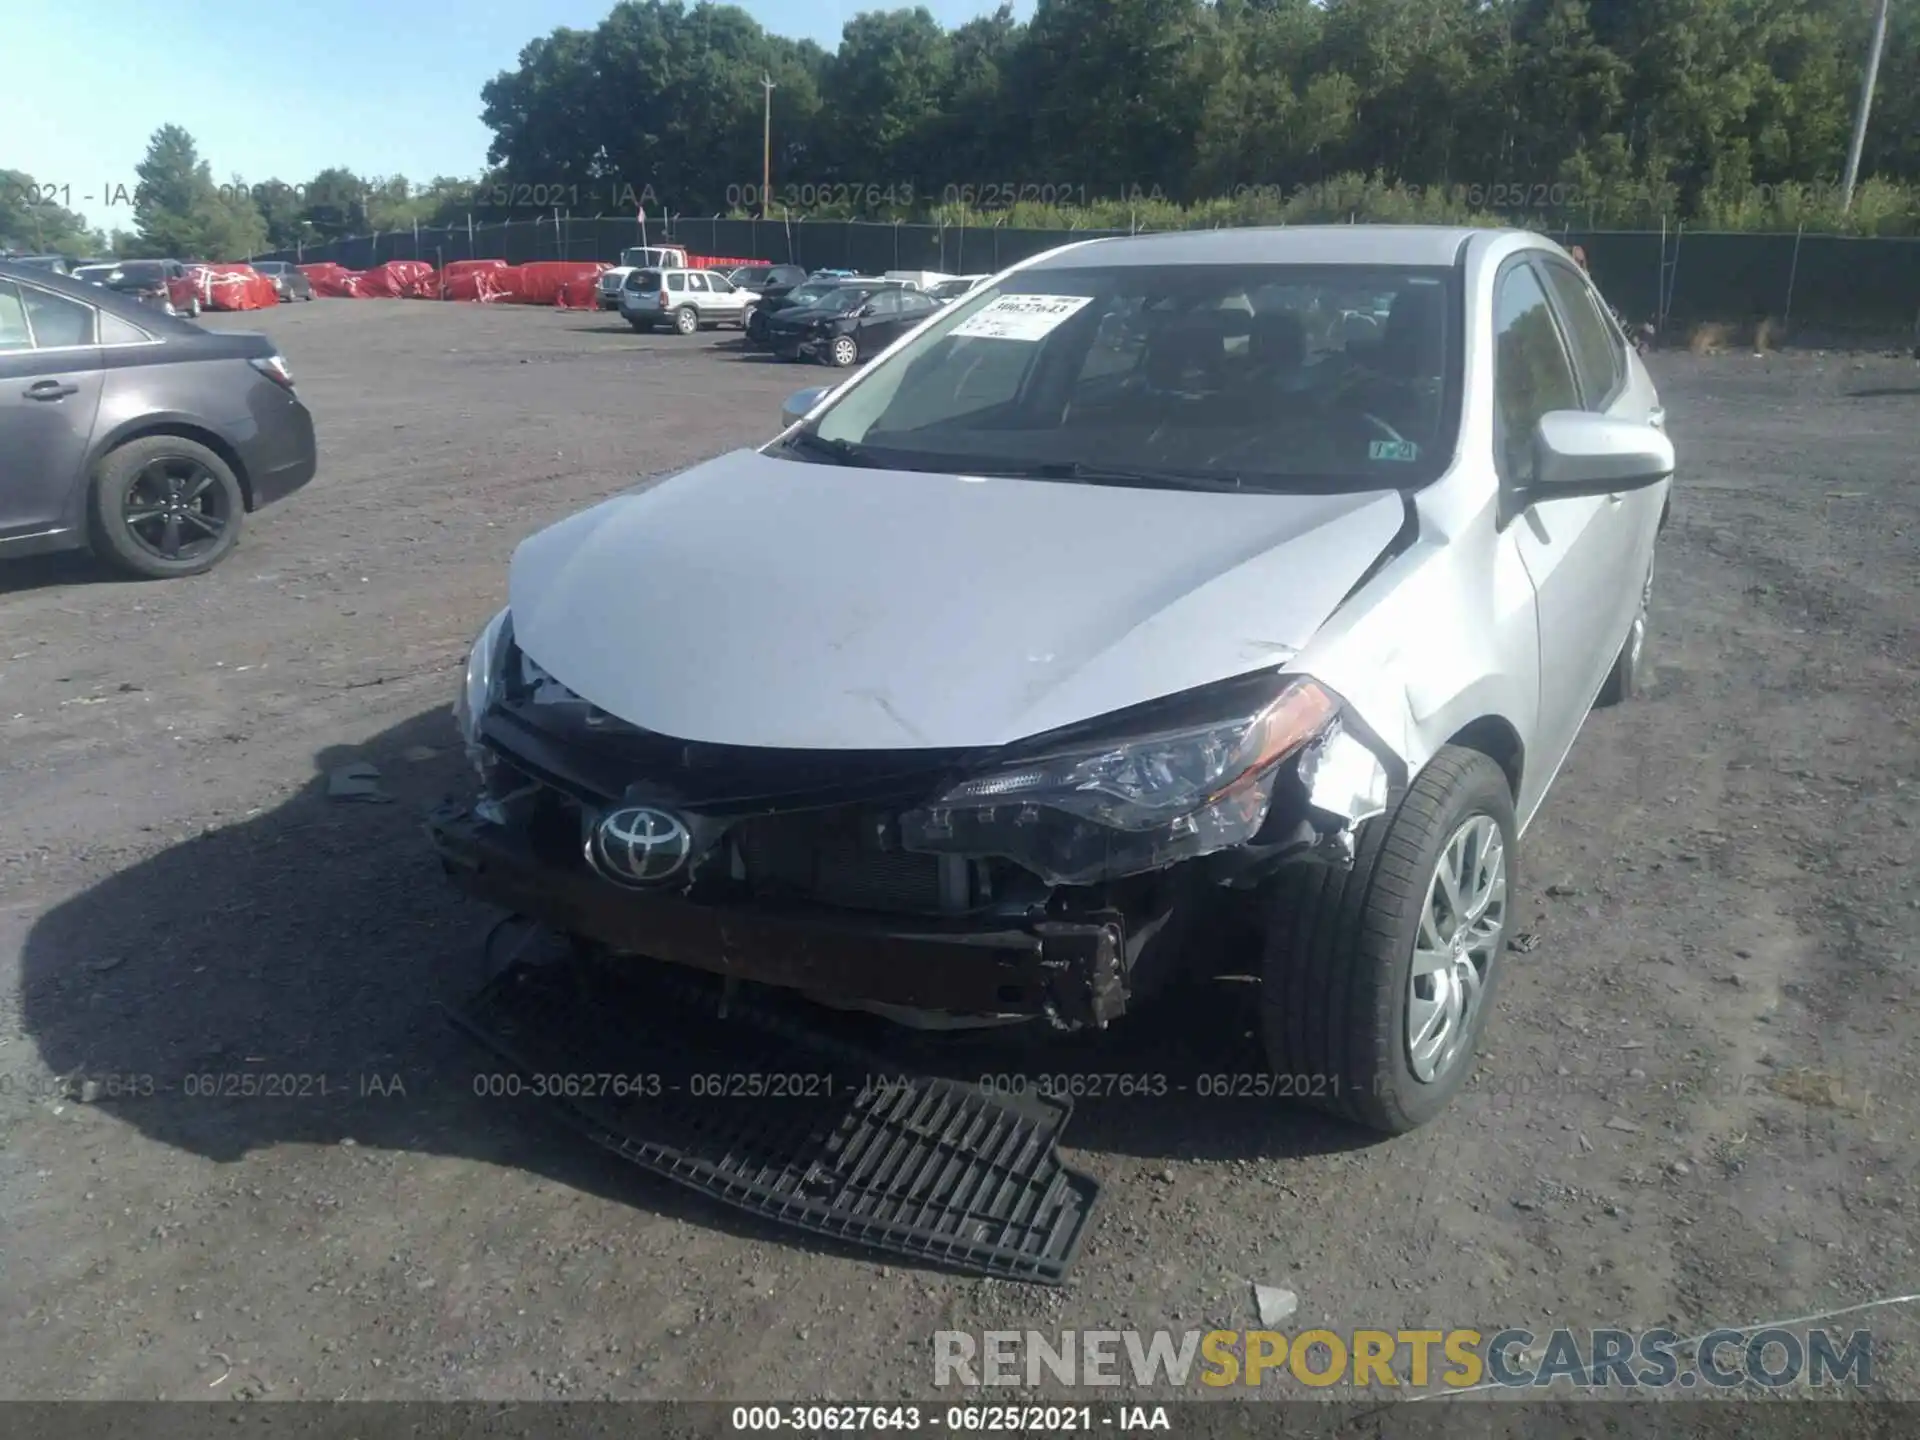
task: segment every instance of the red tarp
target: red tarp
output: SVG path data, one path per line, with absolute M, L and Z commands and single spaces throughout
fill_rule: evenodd
M 449 273 L 443 277 L 441 295 L 445 300 L 489 303 L 504 297 L 506 288 L 503 277 L 510 275 L 510 269 L 502 265 L 464 270 L 458 273 Z
M 208 309 L 228 311 L 253 310 L 277 305 L 279 301 L 275 283 L 246 265 L 213 265 L 208 267 L 203 283 L 206 293 L 203 303 Z
M 441 273 L 443 281 L 451 281 L 457 277 L 478 271 L 508 268 L 505 259 L 471 259 L 447 262 Z
M 357 292 L 359 272 L 349 270 L 334 262 L 311 263 L 295 267 L 306 275 L 316 296 L 336 298 L 352 298 Z
M 386 262 L 362 272 L 354 289 L 356 298 L 432 298 L 438 295 L 438 286 L 433 266 L 426 262 L 414 260 L 398 260 Z
M 502 291 L 495 297 L 485 297 L 504 303 L 555 305 L 571 308 L 593 308 L 598 304 L 593 291 L 599 276 L 611 267 L 603 262 L 548 261 L 531 263 L 483 273 L 498 280 Z

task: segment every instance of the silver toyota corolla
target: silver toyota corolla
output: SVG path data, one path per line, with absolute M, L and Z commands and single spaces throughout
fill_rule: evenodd
M 780 437 L 610 500 L 527 539 L 512 559 L 508 601 L 475 643 L 457 712 L 483 793 L 435 817 L 435 844 L 463 887 L 600 949 L 794 990 L 917 1025 L 1106 1026 L 1188 965 L 1261 975 L 1266 1057 L 1288 1091 L 1390 1133 L 1425 1123 L 1463 1083 L 1505 962 L 1518 846 L 1593 705 L 1630 696 L 1641 671 L 1654 554 L 1675 462 L 1654 385 L 1580 268 L 1552 241 L 1518 231 L 1343 226 L 1234 230 L 1086 241 L 1019 264 L 937 313 L 840 387 L 794 396 Z

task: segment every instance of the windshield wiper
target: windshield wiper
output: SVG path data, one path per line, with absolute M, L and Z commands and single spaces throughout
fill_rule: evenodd
M 1076 461 L 1064 461 L 975 468 L 976 473 L 1019 478 L 1066 480 L 1091 484 L 1127 485 L 1178 490 L 1236 492 L 1245 488 L 1239 478 L 1193 472 L 1135 469 L 1094 465 Z
M 788 438 L 785 444 L 791 448 L 827 456 L 839 465 L 877 467 L 878 463 L 863 447 L 851 441 L 825 438 L 812 431 L 803 430 Z

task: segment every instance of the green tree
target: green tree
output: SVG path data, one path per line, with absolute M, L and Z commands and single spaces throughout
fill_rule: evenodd
M 215 184 L 209 164 L 200 158 L 193 137 L 181 127 L 169 124 L 155 131 L 144 159 L 136 169 L 139 182 L 135 194 L 136 252 L 144 255 L 209 260 L 237 260 L 267 249 L 268 227 L 245 182 L 236 177 L 226 185 Z

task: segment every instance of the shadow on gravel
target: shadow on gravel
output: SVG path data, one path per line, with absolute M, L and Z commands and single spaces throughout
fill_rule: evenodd
M 440 1006 L 460 1006 L 490 977 L 482 943 L 501 916 L 458 895 L 444 878 L 420 828 L 427 809 L 470 788 L 447 712 L 437 705 L 356 748 L 323 750 L 303 791 L 277 809 L 187 837 L 56 907 L 34 924 L 22 951 L 23 1024 L 53 1072 L 92 1082 L 91 1101 L 150 1138 L 220 1163 L 275 1145 L 340 1143 L 474 1159 L 538 1172 L 569 1186 L 725 1230 L 827 1249 L 657 1182 L 580 1140 L 532 1100 L 487 1098 L 476 1092 L 500 1065 L 451 1026 Z M 952 1038 L 915 1035 L 871 1018 L 813 1011 L 827 1027 L 879 1049 L 894 1064 L 977 1080 L 989 1075 L 1068 1088 L 1079 1095 L 1064 1141 L 1074 1151 L 1147 1158 L 1280 1158 L 1366 1144 L 1362 1133 L 1295 1110 L 1275 1096 L 1233 1098 L 1231 1075 L 1256 1073 L 1248 985 L 1210 984 L 1174 994 L 1103 1036 Z M 391 803 L 329 801 L 324 777 L 352 761 L 372 761 Z
M 1853 398 L 1858 399 L 1920 396 L 1920 384 L 1909 386 L 1893 386 L 1862 389 L 1844 392 L 1844 398 Z
M 0 563 L 0 595 L 54 586 L 93 585 L 105 583 L 132 584 L 142 583 L 114 571 L 84 549 L 16 559 Z

